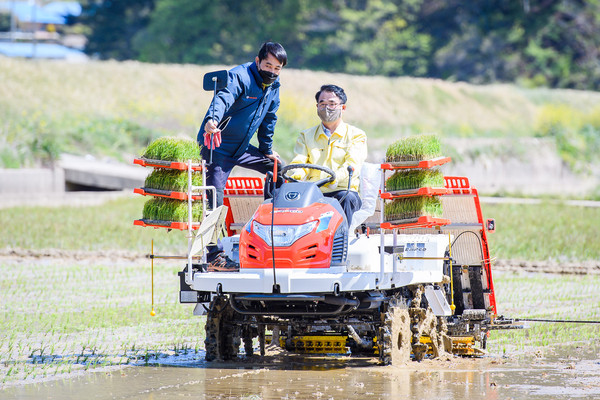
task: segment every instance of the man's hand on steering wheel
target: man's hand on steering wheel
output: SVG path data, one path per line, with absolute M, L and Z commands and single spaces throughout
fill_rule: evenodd
M 313 169 L 318 170 L 324 172 L 330 176 L 323 179 L 314 182 L 318 188 L 328 183 L 335 181 L 336 176 L 334 171 L 326 167 L 314 164 L 289 164 L 282 168 L 281 173 L 283 178 L 291 182 L 298 182 L 298 180 L 287 174 L 288 171 L 301 168 L 308 169 Z

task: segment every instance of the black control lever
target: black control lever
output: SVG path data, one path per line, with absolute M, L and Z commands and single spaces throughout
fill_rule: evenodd
M 264 199 L 268 199 L 273 197 L 273 192 L 272 187 L 275 187 L 272 184 L 274 177 L 273 172 L 269 171 L 266 174 L 264 186 L 263 190 L 264 194 Z
M 351 187 L 351 182 L 352 176 L 354 172 L 354 167 L 350 165 L 348 165 L 347 170 L 349 175 L 348 180 L 348 185 L 346 193 L 339 201 L 340 201 L 340 203 L 345 199 L 349 192 Z

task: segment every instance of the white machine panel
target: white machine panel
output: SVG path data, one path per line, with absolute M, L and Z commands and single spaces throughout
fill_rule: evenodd
M 441 282 L 443 278 L 443 257 L 449 241 L 448 235 L 397 235 L 387 234 L 384 238 L 385 252 L 380 257 L 381 238 L 379 234 L 350 239 L 347 266 L 321 269 L 276 269 L 276 280 L 282 293 L 320 293 L 333 292 L 337 283 L 341 291 L 358 291 L 384 289 L 422 283 L 434 283 Z M 227 272 L 195 273 L 191 287 L 195 290 L 216 292 L 218 288 L 226 293 L 272 293 L 274 280 L 272 268 L 263 269 L 241 269 L 239 273 Z M 232 250 L 238 245 L 233 240 L 224 246 Z M 405 259 L 401 257 L 427 257 L 436 259 Z M 381 270 L 381 259 L 385 267 Z

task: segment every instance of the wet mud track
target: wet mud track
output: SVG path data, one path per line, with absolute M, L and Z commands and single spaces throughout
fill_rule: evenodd
M 474 359 L 454 357 L 448 360 L 429 360 L 385 367 L 378 366 L 372 358 L 291 356 L 284 354 L 261 358 L 255 357 L 232 362 L 204 362 L 202 352 L 190 357 L 182 356 L 152 361 L 147 365 L 94 373 L 67 380 L 59 380 L 11 388 L 0 392 L 0 399 L 141 399 L 148 400 L 182 398 L 209 399 L 459 399 L 600 399 L 600 343 L 594 343 L 590 346 L 564 347 L 547 355 L 527 354 L 511 358 L 489 356 Z

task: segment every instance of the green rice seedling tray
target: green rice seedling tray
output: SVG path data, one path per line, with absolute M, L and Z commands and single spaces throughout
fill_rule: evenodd
M 451 157 L 437 157 L 429 160 L 409 161 L 386 162 L 381 164 L 381 168 L 385 170 L 407 169 L 414 168 L 422 169 L 426 169 L 445 164 L 451 161 Z
M 188 202 L 158 197 L 153 197 L 147 201 L 144 205 L 141 221 L 147 224 L 166 226 L 170 228 L 174 228 L 178 229 L 172 222 L 186 223 L 186 227 L 191 218 L 191 224 L 200 223 L 203 212 L 201 203 L 192 203 L 192 216 L 189 215 L 189 206 Z M 159 221 L 157 222 L 147 222 L 149 221 Z
M 392 200 L 384 205 L 384 220 L 381 227 L 385 229 L 403 228 L 410 227 L 427 227 L 439 225 L 447 225 L 451 221 L 441 218 L 443 214 L 442 211 L 441 203 L 438 197 L 431 197 L 422 196 L 418 197 L 402 198 Z
M 183 201 L 188 200 L 188 194 L 185 192 L 179 192 L 164 190 L 148 188 L 136 188 L 133 193 L 140 194 L 145 196 L 147 195 L 156 197 L 160 197 Z M 192 200 L 202 200 L 202 195 L 192 195 Z
M 140 219 L 138 220 L 134 220 L 134 225 L 136 226 L 147 227 L 162 228 L 182 230 L 188 230 L 188 222 L 179 222 L 156 220 Z M 192 229 L 195 230 L 200 227 L 200 223 L 192 223 Z
M 381 193 L 381 199 L 394 199 L 406 197 L 423 196 L 428 196 L 445 195 L 451 192 L 446 188 L 441 188 L 421 187 L 423 188 L 392 191 Z
M 450 220 L 446 219 L 428 216 L 424 215 L 417 218 L 413 218 L 401 220 L 389 221 L 382 223 L 381 226 L 382 229 L 396 229 L 419 228 L 429 228 L 437 226 L 450 225 Z
M 181 162 L 169 161 L 152 159 L 142 158 L 144 157 L 135 159 L 133 163 L 145 167 L 164 168 L 180 170 L 188 170 L 188 162 Z M 194 171 L 202 171 L 202 166 L 196 163 L 192 163 L 191 169 Z
M 442 173 L 438 168 L 418 169 L 412 168 L 410 169 L 403 169 L 395 170 L 391 177 L 386 179 L 385 186 L 385 191 L 387 192 L 409 190 L 413 190 L 426 187 L 433 188 L 445 188 L 445 181 Z M 176 190 L 172 188 L 163 188 L 165 189 Z M 151 185 L 145 185 L 149 187 L 156 187 Z
M 441 144 L 438 135 L 418 135 L 401 138 L 395 142 L 389 145 L 386 151 L 386 162 L 391 162 L 414 161 L 425 160 L 441 156 Z
M 143 188 L 147 189 L 151 189 L 175 192 L 188 192 L 189 175 L 191 171 L 183 171 L 171 169 L 160 168 L 156 168 L 146 177 Z M 192 186 L 198 187 L 203 185 L 202 173 L 195 171 L 192 174 L 191 180 Z
M 188 137 L 163 136 L 158 138 L 148 145 L 141 156 L 142 158 L 175 162 L 185 162 L 191 159 L 194 162 L 200 162 L 201 158 L 200 149 L 196 141 Z

